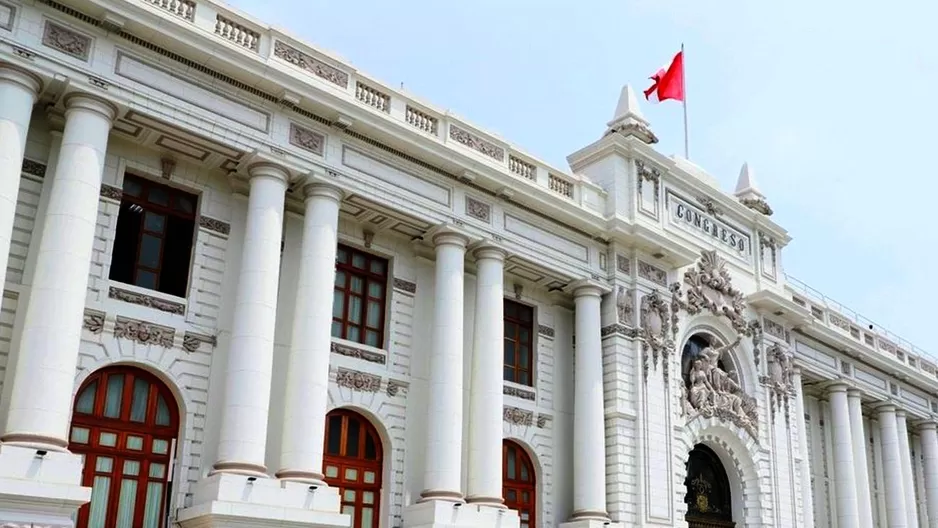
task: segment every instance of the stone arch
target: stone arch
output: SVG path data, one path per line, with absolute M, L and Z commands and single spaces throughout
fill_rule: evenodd
M 714 417 L 709 418 L 698 416 L 688 422 L 681 436 L 679 449 L 681 466 L 685 463 L 690 452 L 699 444 L 707 446 L 718 456 L 727 474 L 731 491 L 733 518 L 736 525 L 749 527 L 764 526 L 760 500 L 753 500 L 763 496 L 760 481 L 762 475 L 759 469 L 763 464 L 763 456 L 756 439 L 741 428 L 731 423 L 721 421 Z M 686 513 L 682 506 L 681 517 Z
M 551 494 L 547 491 L 553 488 L 553 457 L 551 420 L 544 420 L 541 427 L 537 426 L 535 421 L 528 425 L 503 422 L 503 438 L 516 443 L 525 450 L 532 462 L 535 472 L 537 496 L 537 528 L 553 528 L 553 502 Z
M 676 344 L 676 354 L 680 366 L 681 357 L 685 343 L 693 336 L 701 333 L 714 338 L 722 344 L 734 342 L 738 333 L 734 330 L 719 317 L 706 314 L 692 317 L 683 325 L 684 329 L 681 333 Z M 741 386 L 746 393 L 755 396 L 759 385 L 759 369 L 756 364 L 752 340 L 744 335 L 739 335 L 742 339 L 737 347 L 724 355 L 724 359 L 730 361 L 739 377 Z

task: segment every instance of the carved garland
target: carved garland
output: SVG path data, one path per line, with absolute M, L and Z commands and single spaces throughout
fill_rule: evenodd
M 641 320 L 639 334 L 643 341 L 642 345 L 643 355 L 643 368 L 644 378 L 647 382 L 649 366 L 649 354 L 652 361 L 653 368 L 657 368 L 659 355 L 662 359 L 665 384 L 668 385 L 670 357 L 674 349 L 674 342 L 670 334 L 671 328 L 670 311 L 667 303 L 656 290 L 642 298 L 640 309 L 640 316 Z
M 774 418 L 777 409 L 784 408 L 786 424 L 790 422 L 790 398 L 794 395 L 793 366 L 793 358 L 780 344 L 774 344 L 766 350 L 769 376 L 763 376 L 760 380 L 769 390 L 771 411 Z

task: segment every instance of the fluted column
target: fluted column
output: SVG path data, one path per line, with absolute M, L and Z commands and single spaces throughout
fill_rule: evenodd
M 915 494 L 914 477 L 911 460 L 911 451 L 909 441 L 909 433 L 905 411 L 897 410 L 896 413 L 897 427 L 904 494 L 906 498 L 905 504 L 907 513 L 907 522 L 908 528 L 918 528 L 918 512 Z
M 324 486 L 322 471 L 326 413 L 328 405 L 328 394 L 333 296 L 335 280 L 335 269 L 339 204 L 343 194 L 341 190 L 324 184 L 309 184 L 303 187 L 305 210 L 300 267 L 293 319 L 292 336 L 288 364 L 281 455 L 281 468 L 277 473 L 278 478 L 302 480 Z
M 909 528 L 907 514 L 901 462 L 899 432 L 897 428 L 897 420 L 895 407 L 889 403 L 878 407 L 880 429 L 881 427 L 883 470 L 887 509 L 887 528 Z
M 504 348 L 504 251 L 498 247 L 483 245 L 473 251 L 477 265 L 476 297 L 474 317 L 473 346 L 470 404 L 467 502 L 501 506 L 503 502 L 502 493 L 503 352 Z
M 858 503 L 859 522 L 857 526 L 861 528 L 873 528 L 872 503 L 869 482 L 871 477 L 868 471 L 866 448 L 866 435 L 863 428 L 863 422 L 860 391 L 855 389 L 849 389 L 847 393 L 853 450 L 857 499 Z
M 837 384 L 828 388 L 832 422 L 832 446 L 834 465 L 837 514 L 840 526 L 848 526 L 855 527 L 860 526 L 857 500 L 856 479 L 848 401 L 847 396 L 847 385 Z
M 461 482 L 463 403 L 464 260 L 468 237 L 454 231 L 440 231 L 433 238 L 436 253 L 434 315 L 431 348 L 427 432 L 426 465 L 424 489 L 421 493 L 421 501 L 435 500 L 462 501 Z
M 928 528 L 938 528 L 938 430 L 935 422 L 926 422 L 919 425 L 924 462 L 923 472 L 928 519 Z
M 42 84 L 38 77 L 9 63 L 0 63 L 0 284 L 4 283 L 7 266 L 25 147 L 32 111 Z
M 806 431 L 804 401 L 802 385 L 801 368 L 797 366 L 793 368 L 792 382 L 796 392 L 795 409 L 798 430 L 801 476 L 801 487 L 803 522 L 804 527 L 814 527 L 814 518 L 810 462 L 807 440 L 808 432 Z
M 601 296 L 603 292 L 598 286 L 585 281 L 574 290 L 575 308 L 574 428 L 573 432 L 574 458 L 573 488 L 574 496 L 572 520 L 606 520 L 608 516 L 606 506 L 605 444 L 602 353 L 601 344 Z
M 13 385 L 6 431 L 1 440 L 6 443 L 25 445 L 50 450 L 64 450 L 68 444 L 67 438 L 87 287 L 98 211 L 99 196 L 109 132 L 117 110 L 111 103 L 87 94 L 73 93 L 66 96 L 66 122 L 35 267 L 35 271 L 21 337 L 19 355 L 12 381 Z
M 231 337 L 225 379 L 225 397 L 222 412 L 217 461 L 214 465 L 214 472 L 266 476 L 265 458 L 273 357 L 275 322 L 280 266 L 280 254 L 285 196 L 289 175 L 283 168 L 266 162 L 250 166 L 248 207 L 235 302 Z M 310 438 L 309 442 L 322 442 L 322 438 Z

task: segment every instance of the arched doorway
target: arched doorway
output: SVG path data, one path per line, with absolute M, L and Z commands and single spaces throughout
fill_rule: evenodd
M 720 459 L 711 449 L 702 444 L 697 444 L 690 453 L 686 465 L 687 475 L 685 482 L 687 489 L 685 500 L 688 510 L 685 518 L 690 528 L 735 528 L 732 513 L 731 491 L 728 477 Z
M 179 422 L 177 403 L 168 388 L 154 376 L 140 369 L 122 366 L 102 369 L 92 374 L 82 385 L 75 399 L 71 424 L 69 450 L 82 456 L 84 464 L 82 484 L 92 488 L 91 501 L 79 510 L 77 528 L 164 528 L 166 518 L 167 500 L 170 495 L 171 468 Z
M 518 444 L 510 440 L 503 440 L 503 497 L 507 508 L 518 511 L 520 520 L 520 528 L 536 528 L 536 483 L 533 463 L 524 449 Z
M 324 468 L 325 480 L 329 486 L 338 488 L 341 498 L 342 512 L 350 515 L 352 519 L 351 528 L 378 528 L 379 524 L 383 458 L 381 440 L 375 428 L 364 416 L 346 409 L 337 409 L 327 415 L 324 455 Z

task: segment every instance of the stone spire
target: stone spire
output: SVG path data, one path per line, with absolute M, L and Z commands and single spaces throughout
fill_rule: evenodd
M 619 133 L 625 136 L 633 136 L 649 144 L 657 143 L 658 139 L 651 130 L 648 122 L 643 116 L 639 107 L 637 98 L 634 91 L 630 85 L 626 84 L 622 89 L 613 120 L 607 123 L 607 130 L 605 134 Z
M 738 198 L 740 202 L 748 207 L 768 216 L 772 215 L 773 211 L 767 202 L 764 196 L 758 188 L 753 172 L 746 161 L 742 166 L 734 194 Z

